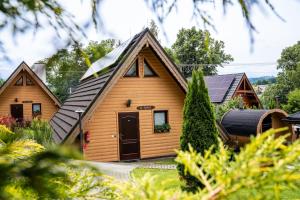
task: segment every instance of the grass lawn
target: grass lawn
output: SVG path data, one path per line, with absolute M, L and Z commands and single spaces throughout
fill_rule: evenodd
M 175 164 L 173 165 L 177 165 L 177 163 L 175 161 L 175 157 L 171 157 L 173 158 L 167 158 L 159 159 L 154 162 L 156 164 L 160 164 L 171 165 Z
M 180 182 L 177 170 L 171 169 L 157 169 L 141 168 L 137 168 L 133 170 L 131 175 L 139 179 L 140 178 L 142 178 L 146 173 L 150 173 L 151 176 L 156 176 L 156 183 L 158 187 L 164 187 L 165 190 L 170 189 L 174 190 L 179 189 L 182 183 Z

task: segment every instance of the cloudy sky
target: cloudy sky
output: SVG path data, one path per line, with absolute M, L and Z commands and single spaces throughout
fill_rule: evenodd
M 212 17 L 217 30 L 210 30 L 214 38 L 225 41 L 225 50 L 234 57 L 234 62 L 229 65 L 219 69 L 219 74 L 229 73 L 246 72 L 249 77 L 256 77 L 277 74 L 276 65 L 276 61 L 279 57 L 282 49 L 296 43 L 300 38 L 300 28 L 299 24 L 300 16 L 300 1 L 296 0 L 273 0 L 272 2 L 278 13 L 284 18 L 284 22 L 267 8 L 261 8 L 257 7 L 253 10 L 252 19 L 258 32 L 254 34 L 255 40 L 251 50 L 251 45 L 249 35 L 240 10 L 238 6 L 229 6 L 226 15 L 224 15 L 221 5 L 216 4 L 215 6 L 209 5 L 206 6 Z M 86 30 L 88 37 L 80 40 L 85 44 L 90 40 L 100 40 L 110 38 L 115 38 L 124 41 L 139 31 L 149 23 L 151 19 L 157 20 L 155 16 L 146 5 L 144 0 L 104 0 L 100 10 L 100 14 L 105 26 L 100 32 L 93 29 Z M 4 60 L 0 60 L 0 77 L 6 78 L 18 65 L 23 60 L 30 65 L 37 61 L 50 56 L 58 50 L 61 46 L 59 40 L 53 43 L 54 31 L 46 27 L 35 35 L 31 33 L 27 33 L 16 38 L 12 38 L 9 31 L 2 31 L 0 34 L 1 39 L 5 38 L 4 42 L 10 62 Z M 166 37 L 161 30 L 159 36 L 161 42 L 163 46 L 171 46 L 174 42 L 179 29 L 183 27 L 188 28 L 195 26 L 203 28 L 202 24 L 192 19 L 192 5 L 191 1 L 179 0 L 177 11 L 172 12 L 166 19 L 159 29 L 165 29 Z M 67 10 L 74 14 L 75 19 L 79 24 L 89 17 L 90 13 L 90 8 L 89 1 L 72 0 L 72 4 L 66 0 L 60 0 Z

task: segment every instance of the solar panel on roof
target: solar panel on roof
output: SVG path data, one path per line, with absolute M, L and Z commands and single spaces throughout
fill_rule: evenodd
M 89 77 L 94 74 L 98 72 L 99 72 L 105 68 L 110 66 L 115 63 L 134 38 L 134 36 L 123 43 L 118 47 L 113 50 L 109 53 L 92 64 L 86 72 L 81 79 L 82 80 Z
M 214 76 L 207 76 L 204 78 L 205 80 L 206 85 L 208 89 L 208 92 L 212 102 L 215 103 L 222 103 L 229 89 L 235 78 L 235 75 L 233 74 L 229 74 L 231 75 L 224 75 L 218 76 L 220 75 Z

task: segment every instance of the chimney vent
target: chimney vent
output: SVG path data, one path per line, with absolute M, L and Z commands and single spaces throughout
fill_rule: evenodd
M 46 84 L 46 65 L 43 63 L 34 63 L 31 68 L 42 81 Z

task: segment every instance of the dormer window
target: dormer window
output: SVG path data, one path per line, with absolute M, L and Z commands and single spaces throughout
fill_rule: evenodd
M 127 72 L 126 71 L 125 77 L 137 77 L 139 76 L 138 69 L 138 60 L 136 60 L 131 66 Z
M 155 72 L 150 66 L 146 60 L 144 60 L 144 77 L 156 77 L 157 75 Z
M 26 84 L 27 86 L 31 86 L 35 84 L 33 82 L 27 75 L 26 78 Z
M 16 81 L 15 86 L 23 86 L 23 76 L 22 76 Z

